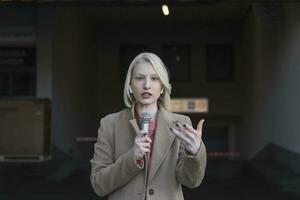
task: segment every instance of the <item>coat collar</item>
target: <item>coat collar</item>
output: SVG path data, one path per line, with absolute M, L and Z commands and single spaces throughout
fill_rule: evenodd
M 138 124 L 136 118 L 135 120 L 134 108 L 135 110 L 135 105 L 134 103 L 130 111 L 129 116 L 130 114 L 130 119 L 129 121 L 134 130 L 137 135 L 141 134 L 140 133 L 139 125 Z
M 170 130 L 171 125 L 175 122 L 175 119 L 171 116 L 170 112 L 165 109 L 161 106 L 159 106 L 156 122 L 156 127 L 155 138 L 153 146 L 152 158 L 150 167 L 148 181 L 150 182 L 154 176 L 161 164 L 165 158 L 173 142 L 175 137 L 174 135 Z M 131 110 L 130 116 L 130 120 L 129 120 L 132 126 L 136 133 L 137 134 L 141 133 L 140 132 L 139 127 L 136 120 L 134 116 L 134 105 Z

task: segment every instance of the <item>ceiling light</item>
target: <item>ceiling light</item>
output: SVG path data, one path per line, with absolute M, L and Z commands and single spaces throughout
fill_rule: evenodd
M 165 16 L 169 15 L 169 9 L 167 5 L 165 4 L 163 4 L 162 7 L 162 11 Z

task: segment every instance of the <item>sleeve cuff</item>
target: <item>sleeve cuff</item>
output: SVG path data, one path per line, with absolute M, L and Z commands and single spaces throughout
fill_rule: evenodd
M 200 144 L 200 145 L 196 153 L 197 154 L 192 154 L 191 152 L 186 149 L 184 149 L 184 153 L 185 157 L 191 158 L 195 158 L 199 156 L 198 155 L 200 151 L 202 144 L 202 140 Z
M 140 160 L 135 160 L 135 162 L 136 166 L 140 168 L 141 169 L 145 168 L 144 167 L 144 160 L 142 159 L 138 159 Z

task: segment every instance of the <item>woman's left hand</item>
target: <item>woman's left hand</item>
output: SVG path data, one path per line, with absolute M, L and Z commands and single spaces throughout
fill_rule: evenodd
M 176 128 L 170 128 L 170 129 L 176 136 L 178 138 L 182 141 L 185 146 L 186 151 L 191 154 L 194 155 L 196 155 L 199 149 L 201 144 L 202 130 L 204 119 L 203 119 L 199 121 L 196 131 L 194 128 L 187 124 L 183 124 L 183 125 L 177 122 L 176 124 Z

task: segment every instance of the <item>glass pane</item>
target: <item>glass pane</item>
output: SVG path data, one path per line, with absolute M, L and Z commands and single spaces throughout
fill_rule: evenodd
M 234 56 L 234 49 L 233 45 L 221 45 L 223 44 L 217 45 L 207 45 L 206 47 L 206 51 L 207 73 L 207 80 L 210 81 L 234 81 L 234 64 L 233 60 Z
M 5 72 L 0 72 L 0 96 L 7 96 L 9 95 L 10 83 L 10 78 L 9 73 Z
M 13 75 L 13 95 L 16 96 L 34 96 L 35 94 L 35 77 L 33 72 L 15 72 Z
M 188 45 L 165 45 L 163 48 L 163 52 L 164 58 L 163 56 L 163 61 L 166 65 L 170 71 L 170 75 L 171 81 L 189 81 L 190 77 L 190 46 Z
M 15 67 L 30 68 L 34 68 L 35 66 L 35 48 L 33 47 L 0 47 L 0 68 L 10 68 Z
M 208 126 L 204 128 L 205 135 L 204 133 L 203 136 L 203 140 L 209 152 L 221 152 L 225 153 L 229 151 L 229 147 L 228 140 L 229 130 L 227 126 Z

